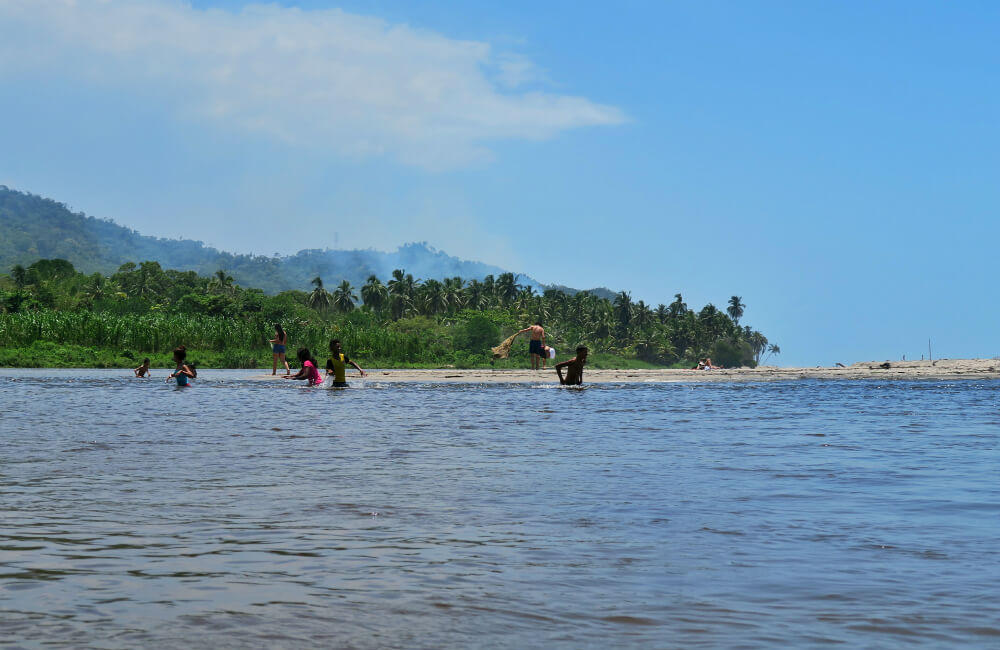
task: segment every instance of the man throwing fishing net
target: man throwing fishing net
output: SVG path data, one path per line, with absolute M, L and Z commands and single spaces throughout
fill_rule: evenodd
M 544 367 L 545 343 L 545 332 L 540 322 L 535 322 L 535 324 L 517 332 L 519 334 L 527 332 L 531 332 L 531 338 L 529 344 L 529 352 L 532 370 L 537 370 Z

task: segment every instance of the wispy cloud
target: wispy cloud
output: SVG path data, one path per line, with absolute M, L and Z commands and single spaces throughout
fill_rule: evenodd
M 414 166 L 445 169 L 489 157 L 488 142 L 501 138 L 546 139 L 566 129 L 622 123 L 626 118 L 619 109 L 572 95 L 520 90 L 525 82 L 545 81 L 533 62 L 515 52 L 498 51 L 490 43 L 455 40 L 436 33 L 335 10 L 308 11 L 271 5 L 248 5 L 238 12 L 193 9 L 189 4 L 171 0 L 0 0 L 0 80 L 5 76 L 53 77 L 150 96 L 174 108 L 176 115 L 265 134 L 293 145 L 326 149 L 353 156 L 388 156 Z

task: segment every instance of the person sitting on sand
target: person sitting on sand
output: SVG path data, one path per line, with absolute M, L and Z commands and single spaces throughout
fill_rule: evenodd
M 587 358 L 588 350 L 587 346 L 579 346 L 576 350 L 576 357 L 560 363 L 558 363 L 554 366 L 562 385 L 581 385 L 583 382 L 583 368 Z M 567 368 L 566 377 L 563 376 L 562 371 L 563 366 Z
M 345 375 L 346 363 L 354 366 L 360 373 L 362 377 L 366 376 L 365 372 L 358 364 L 347 357 L 343 352 L 341 342 L 338 338 L 330 341 L 329 348 L 331 356 L 327 359 L 326 370 L 327 376 L 333 375 L 333 381 L 331 385 L 334 387 L 348 387 Z
M 531 339 L 529 343 L 529 351 L 531 366 L 531 370 L 538 370 L 540 366 L 539 362 L 542 357 L 543 351 L 543 347 L 545 344 L 545 332 L 540 322 L 536 321 L 534 325 L 525 328 L 517 332 L 517 334 L 531 332 Z
M 151 375 L 149 371 L 150 360 L 148 358 L 144 358 L 142 364 L 138 367 L 134 369 L 134 373 L 136 377 L 141 378 L 146 377 L 150 377 Z
M 310 387 L 321 384 L 323 379 L 318 370 L 315 359 L 313 359 L 308 348 L 300 348 L 297 352 L 297 357 L 301 365 L 300 370 L 294 375 L 284 375 L 283 379 L 303 380 L 307 380 Z

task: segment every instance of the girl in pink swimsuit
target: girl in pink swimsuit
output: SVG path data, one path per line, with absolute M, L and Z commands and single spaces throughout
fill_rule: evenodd
M 297 352 L 297 357 L 301 364 L 301 368 L 295 375 L 289 376 L 284 376 L 285 379 L 302 380 L 307 380 L 310 386 L 315 386 L 321 384 L 323 379 L 318 370 L 315 359 L 313 359 L 308 348 L 300 348 Z

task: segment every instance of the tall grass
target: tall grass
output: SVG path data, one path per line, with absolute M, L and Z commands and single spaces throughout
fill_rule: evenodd
M 168 314 L 123 315 L 105 312 L 80 311 L 76 312 L 38 311 L 0 314 L 0 348 L 26 347 L 37 341 L 130 351 L 137 353 L 164 353 L 183 343 L 188 349 L 218 352 L 270 354 L 268 339 L 273 337 L 273 323 L 261 317 L 237 318 Z M 284 324 L 289 336 L 289 356 L 293 357 L 297 348 L 307 346 L 318 359 L 326 354 L 330 339 L 339 338 L 350 355 L 362 358 L 408 362 L 435 362 L 451 356 L 451 344 L 437 333 L 422 330 L 401 332 L 379 324 L 358 324 L 346 320 L 341 322 L 294 322 Z

